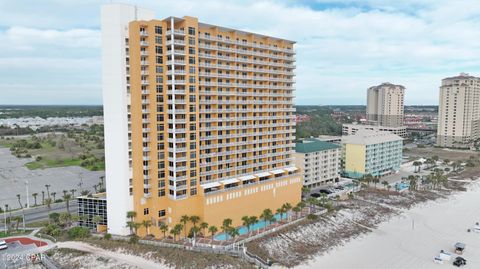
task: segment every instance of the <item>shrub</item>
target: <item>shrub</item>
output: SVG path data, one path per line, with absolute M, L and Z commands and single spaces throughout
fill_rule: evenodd
M 110 240 L 112 237 L 112 235 L 108 233 L 107 232 L 104 236 L 105 241 L 106 240 Z
M 68 236 L 70 239 L 85 238 L 89 236 L 90 236 L 90 232 L 88 228 L 82 227 L 74 227 L 69 230 L 68 231 Z
M 53 236 L 59 236 L 61 234 L 61 230 L 59 226 L 55 224 L 48 224 L 44 229 L 43 227 L 42 232 L 48 235 Z
M 56 223 L 60 222 L 59 221 L 60 214 L 55 212 L 50 214 L 49 213 L 49 218 L 52 222 Z
M 132 235 L 129 240 L 129 243 L 134 244 L 138 243 L 139 239 L 140 238 L 136 235 Z
M 308 216 L 307 214 L 307 219 L 310 220 L 315 220 L 319 217 L 317 215 L 313 214 L 309 214 Z

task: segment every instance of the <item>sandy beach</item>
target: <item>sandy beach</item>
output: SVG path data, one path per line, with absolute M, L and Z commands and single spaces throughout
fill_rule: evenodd
M 452 262 L 446 262 L 442 265 L 434 263 L 433 259 L 442 249 L 449 252 L 454 252 L 453 245 L 457 242 L 462 242 L 466 244 L 466 252 L 461 256 L 467 259 L 467 268 L 480 268 L 480 233 L 467 232 L 467 228 L 472 228 L 476 222 L 480 222 L 480 182 L 475 182 L 468 186 L 468 191 L 455 194 L 446 199 L 431 201 L 421 204 L 382 224 L 372 232 L 364 235 L 311 260 L 306 264 L 302 264 L 296 268 L 375 269 L 413 269 L 448 268 L 452 267 Z

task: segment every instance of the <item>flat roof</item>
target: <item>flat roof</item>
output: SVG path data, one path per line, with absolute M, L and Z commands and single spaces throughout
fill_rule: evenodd
M 340 148 L 340 146 L 336 144 L 319 140 L 320 139 L 313 138 L 309 138 L 296 143 L 295 147 L 295 151 L 298 153 L 308 153 L 322 151 Z
M 246 35 L 254 35 L 263 38 L 268 38 L 273 40 L 284 41 L 293 44 L 297 42 L 290 40 L 276 37 L 264 35 L 256 33 L 225 27 L 201 22 L 197 22 L 200 27 L 209 28 L 217 28 L 224 32 L 234 31 L 241 34 Z M 175 23 L 176 22 L 183 21 L 184 19 L 185 18 L 173 17 L 175 16 L 171 16 L 164 19 L 165 20 L 169 20 L 173 18 Z
M 349 144 L 369 145 L 397 141 L 401 141 L 404 139 L 399 136 L 390 132 L 386 131 L 379 131 L 365 130 L 363 129 L 358 131 L 355 135 L 351 135 L 342 137 L 342 143 Z

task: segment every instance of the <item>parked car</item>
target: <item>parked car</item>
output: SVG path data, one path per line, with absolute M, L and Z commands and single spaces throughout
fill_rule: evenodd
M 1 240 L 0 241 L 0 250 L 3 250 L 8 248 L 8 246 L 6 242 L 7 241 Z
M 453 263 L 453 265 L 458 266 L 456 267 L 460 267 L 466 265 L 466 260 L 463 258 L 459 256 L 457 257 L 456 257 Z
M 314 198 L 319 198 L 321 196 L 320 193 L 311 193 L 310 196 Z
M 327 189 L 322 189 L 318 191 L 321 193 L 327 194 L 327 195 L 332 193 L 332 191 Z

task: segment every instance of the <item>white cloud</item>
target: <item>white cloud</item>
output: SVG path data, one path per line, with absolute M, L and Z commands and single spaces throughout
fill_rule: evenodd
M 140 6 L 156 10 L 158 18 L 189 15 L 198 17 L 200 21 L 291 39 L 297 41 L 297 102 L 301 104 L 364 103 L 366 87 L 386 81 L 404 84 L 407 88 L 406 103 L 436 104 L 439 86 L 441 78 L 464 71 L 480 76 L 480 2 L 476 0 L 460 0 L 456 1 L 440 0 L 364 0 L 360 1 L 328 0 L 304 1 L 289 0 L 231 1 L 214 0 L 194 1 L 183 0 L 163 1 L 129 0 Z M 99 70 L 99 3 L 105 1 L 44 1 L 36 14 L 30 11 L 35 8 L 0 3 L 0 25 L 8 26 L 4 32 L 0 31 L 0 57 L 15 59 L 26 57 L 40 59 L 28 61 L 38 66 L 45 62 L 51 64 L 51 68 L 43 66 L 46 70 L 52 70 L 52 77 L 56 77 L 55 73 L 62 64 L 84 66 L 85 80 L 94 79 L 99 83 L 100 77 L 89 70 Z M 81 79 L 79 72 L 74 79 Z M 30 21 L 17 19 L 28 17 Z

